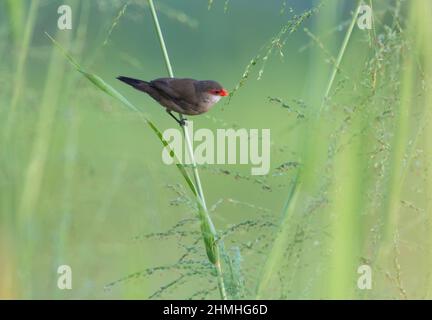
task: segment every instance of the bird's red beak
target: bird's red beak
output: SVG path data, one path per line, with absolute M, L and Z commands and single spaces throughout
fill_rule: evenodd
M 207 92 L 213 95 L 224 97 L 229 95 L 229 92 L 228 91 L 224 89 L 219 89 L 221 90 L 211 90 Z
M 223 89 L 220 91 L 220 96 L 224 97 L 229 95 L 229 92 L 227 90 Z

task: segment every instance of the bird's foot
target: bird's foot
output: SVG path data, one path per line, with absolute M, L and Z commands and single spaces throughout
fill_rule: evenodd
M 182 117 L 183 118 L 178 119 L 170 110 L 167 110 L 168 114 L 181 126 L 183 127 L 187 125 L 187 119 Z
M 178 123 L 179 123 L 180 126 L 186 126 L 187 125 L 187 121 L 189 121 L 185 118 L 181 118 Z

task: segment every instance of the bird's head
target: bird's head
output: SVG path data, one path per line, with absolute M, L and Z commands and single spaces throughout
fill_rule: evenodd
M 222 97 L 228 96 L 228 91 L 223 88 L 218 82 L 210 80 L 207 80 L 203 81 L 199 81 L 198 84 L 198 90 L 202 93 L 206 95 L 209 95 L 219 99 Z

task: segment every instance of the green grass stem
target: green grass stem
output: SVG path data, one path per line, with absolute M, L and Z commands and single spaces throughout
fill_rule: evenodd
M 207 254 L 209 259 L 215 266 L 217 274 L 218 286 L 221 298 L 223 299 L 227 299 L 226 291 L 221 266 L 221 259 L 217 241 L 218 235 L 208 211 L 202 186 L 194 155 L 192 144 L 187 128 L 183 125 L 182 128 L 187 146 L 187 150 L 192 163 L 192 170 L 195 184 L 194 184 L 197 196 L 199 200 L 199 215 L 201 222 L 201 227 L 202 233 L 206 247 Z M 162 32 L 160 26 L 153 0 L 148 0 L 152 15 L 154 24 L 158 37 L 164 58 L 168 74 L 170 77 L 174 77 L 173 69 L 172 68 Z M 180 119 L 184 118 L 179 114 Z
M 287 245 L 287 241 L 289 233 L 291 230 L 291 219 L 294 214 L 299 194 L 299 181 L 300 171 L 298 171 L 292 181 L 288 191 L 288 196 L 282 211 L 281 220 L 277 234 L 260 274 L 261 274 L 260 280 L 258 281 L 256 293 L 256 299 L 264 299 L 271 289 L 271 280 L 276 274 L 277 268 L 280 267 Z
M 8 112 L 7 120 L 3 129 L 3 138 L 6 144 L 10 136 L 11 131 L 14 126 L 16 115 L 16 109 L 19 102 L 20 97 L 22 97 L 23 93 L 22 89 L 25 88 L 25 66 L 29 50 L 30 43 L 33 32 L 39 6 L 40 0 L 31 1 L 24 33 L 22 41 L 19 47 L 19 52 L 17 62 L 17 66 L 13 78 L 13 91 L 11 100 Z
M 348 28 L 343 41 L 337 57 L 332 70 L 324 96 L 322 102 L 320 109 L 319 114 L 324 111 L 335 79 L 338 72 L 345 53 L 348 46 L 349 41 L 353 32 L 354 27 L 356 23 L 359 11 L 361 1 L 358 1 L 355 11 L 353 12 L 353 16 L 350 24 Z

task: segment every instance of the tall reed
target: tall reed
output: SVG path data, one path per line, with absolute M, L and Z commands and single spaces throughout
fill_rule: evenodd
M 382 239 L 377 249 L 376 263 L 382 263 L 392 258 L 397 259 L 394 248 L 397 244 L 398 237 L 399 239 L 401 198 L 405 180 L 405 174 L 410 165 L 409 161 L 410 147 L 412 140 L 411 114 L 413 110 L 416 99 L 415 94 L 417 78 L 417 60 L 415 48 L 418 48 L 418 38 L 414 38 L 411 43 L 413 47 L 405 51 L 400 48 L 395 54 L 401 63 L 400 82 L 398 95 L 399 101 L 394 107 L 395 117 L 392 129 L 391 149 L 387 171 L 388 178 L 386 186 L 386 196 L 383 202 L 381 235 Z M 407 6 L 408 12 L 408 20 L 410 27 L 406 31 L 414 34 L 419 31 L 417 21 L 417 6 L 416 1 Z
M 10 37 L 11 42 L 5 47 L 14 53 L 13 68 L 11 72 L 12 90 L 9 101 L 1 106 L 1 113 L 5 116 L 2 122 L 3 126 L 0 130 L 0 146 L 1 152 L 0 159 L 4 172 L 7 172 L 7 189 L 1 192 L 0 220 L 3 220 L 2 243 L 8 247 L 0 248 L 0 260 L 5 261 L 5 267 L 0 279 L 0 297 L 22 296 L 25 291 L 21 285 L 31 279 L 27 277 L 25 282 L 20 283 L 17 275 L 24 270 L 28 272 L 32 261 L 28 260 L 28 266 L 23 267 L 19 252 L 22 252 L 22 237 L 16 236 L 24 233 L 17 232 L 23 225 L 17 224 L 15 195 L 20 194 L 16 186 L 20 183 L 19 178 L 21 174 L 18 168 L 18 162 L 12 145 L 8 143 L 11 133 L 15 128 L 15 122 L 20 100 L 25 93 L 26 83 L 25 79 L 26 75 L 25 69 L 30 51 L 30 46 L 40 1 L 36 0 L 31 2 L 27 11 L 24 2 L 20 0 L 16 1 L 5 1 L 4 5 L 8 12 Z M 1 39 L 7 43 L 8 40 Z
M 40 104 L 38 118 L 36 121 L 35 134 L 30 153 L 30 157 L 24 173 L 23 189 L 19 201 L 17 211 L 17 220 L 20 227 L 22 238 L 22 256 L 24 260 L 21 265 L 25 268 L 23 285 L 27 294 L 31 297 L 32 293 L 31 266 L 31 260 L 34 254 L 33 227 L 37 220 L 41 216 L 35 216 L 41 192 L 43 178 L 45 174 L 46 166 L 52 135 L 55 115 L 57 110 L 62 84 L 61 79 L 64 77 L 65 65 L 58 52 L 53 50 L 47 74 L 45 85 Z M 66 37 L 67 42 L 70 37 Z
M 357 20 L 359 11 L 360 5 L 362 1 L 359 0 L 353 12 L 353 16 L 352 17 L 351 22 L 348 28 L 341 46 L 338 55 L 334 64 L 326 89 L 318 115 L 324 110 L 326 106 L 327 100 L 329 98 L 330 92 L 334 83 L 334 81 L 339 70 L 340 66 L 348 45 L 355 25 Z
M 192 163 L 192 169 L 194 180 L 194 193 L 197 198 L 199 216 L 201 223 L 201 230 L 207 253 L 209 260 L 215 267 L 217 274 L 218 288 L 222 299 L 226 299 L 227 297 L 222 271 L 220 251 L 219 250 L 218 235 L 208 211 L 200 178 L 194 155 L 191 139 L 188 131 L 186 127 L 182 125 L 182 129 L 186 144 L 189 157 Z M 152 15 L 154 24 L 159 40 L 166 66 L 169 77 L 174 77 L 174 75 L 167 50 L 154 5 L 153 0 L 148 0 Z M 183 119 L 183 115 L 179 114 L 180 119 Z
M 425 113 L 424 120 L 426 125 L 423 137 L 423 143 L 426 150 L 427 172 L 426 184 L 425 188 L 426 190 L 425 194 L 428 195 L 432 194 L 432 141 L 430 138 L 432 135 L 432 58 L 432 43 L 429 38 L 430 34 L 428 31 L 430 27 L 430 16 L 429 14 L 432 10 L 432 2 L 422 2 L 416 4 L 416 21 L 418 24 L 419 47 L 421 51 L 421 60 L 424 64 L 424 68 L 425 76 L 428 81 L 426 91 L 424 107 Z M 427 246 L 429 247 L 428 262 L 428 270 L 432 270 L 432 252 L 430 249 L 432 246 L 432 200 L 429 196 L 426 200 L 425 209 L 427 213 L 428 225 L 428 232 Z M 426 299 L 432 299 L 432 277 L 429 276 L 426 293 Z
M 197 203 L 199 216 L 201 224 L 201 231 L 209 261 L 214 265 L 216 272 L 219 292 L 222 299 L 226 299 L 227 296 L 222 271 L 218 239 L 216 231 L 208 212 L 197 167 L 195 165 L 193 169 L 194 183 L 191 179 L 183 164 L 181 164 L 173 150 L 171 150 L 166 140 L 163 139 L 162 133 L 140 108 L 138 108 L 131 103 L 122 95 L 97 75 L 90 73 L 83 69 L 59 43 L 47 34 L 53 43 L 58 47 L 73 66 L 78 71 L 97 87 L 101 90 L 119 101 L 131 110 L 138 113 L 143 121 L 148 124 L 161 142 L 170 152 L 171 156 L 176 159 L 177 163 L 176 165 L 196 199 Z M 172 76 L 172 69 L 168 57 L 162 35 L 157 18 L 153 3 L 148 2 L 154 13 L 154 21 L 164 53 L 167 68 Z M 187 130 L 183 128 L 188 151 L 191 160 L 195 163 L 193 154 L 191 141 Z
M 272 279 L 277 273 L 278 269 L 282 263 L 282 258 L 283 260 L 285 250 L 288 246 L 289 236 L 291 230 L 292 217 L 295 213 L 297 202 L 299 195 L 299 183 L 300 171 L 298 171 L 292 181 L 288 193 L 287 199 L 282 211 L 282 213 L 278 231 L 275 239 L 271 247 L 270 252 L 261 271 L 261 275 L 257 285 L 256 294 L 255 299 L 262 299 L 266 298 L 271 290 Z
M 432 9 L 431 2 L 413 1 L 405 4 L 408 13 L 403 35 L 408 45 L 397 53 L 402 64 L 400 78 L 400 90 L 398 94 L 398 103 L 395 107 L 395 118 L 391 142 L 392 146 L 388 171 L 387 196 L 383 205 L 383 211 L 382 244 L 379 249 L 377 260 L 381 262 L 392 259 L 396 262 L 399 258 L 400 234 L 403 230 L 403 206 L 406 190 L 411 188 L 412 172 L 417 163 L 416 157 L 419 150 L 425 150 L 427 164 L 424 169 L 427 176 L 425 180 L 425 210 L 428 215 L 426 219 L 430 220 L 431 202 L 429 197 L 431 184 L 430 169 L 430 159 L 431 150 L 430 143 L 428 143 L 432 117 L 430 111 L 432 104 L 432 65 L 431 61 L 432 47 L 430 40 L 430 32 L 429 15 Z M 397 279 L 400 293 L 403 298 L 412 298 L 402 286 L 399 269 Z M 426 287 L 426 296 L 430 299 L 432 290 L 431 279 L 429 275 Z M 421 115 L 418 123 L 412 120 L 420 108 Z M 431 266 L 432 254 L 428 255 L 428 271 Z M 430 239 L 426 242 L 429 249 L 432 244 Z M 428 233 L 432 225 L 428 222 Z
M 5 10 L 7 11 L 9 19 L 9 26 L 11 38 L 15 45 L 19 46 L 20 41 L 22 37 L 25 15 L 25 1 L 21 0 L 5 0 L 4 3 Z
M 328 192 L 331 200 L 327 213 L 332 237 L 326 241 L 331 252 L 328 262 L 328 275 L 326 282 L 328 298 L 333 299 L 355 299 L 355 286 L 356 271 L 360 263 L 361 247 L 360 241 L 362 232 L 362 198 L 364 194 L 363 183 L 367 171 L 364 165 L 366 161 L 363 157 L 361 151 L 366 141 L 363 134 L 340 152 L 334 154 L 330 152 L 333 143 L 342 144 L 346 135 L 356 135 L 361 129 L 364 124 L 362 120 L 357 117 L 350 124 L 343 136 L 328 144 L 328 161 L 332 170 Z M 330 75 L 319 112 L 319 116 L 326 111 L 330 102 L 331 91 L 333 87 L 349 45 L 352 40 L 353 33 L 358 17 L 361 1 L 357 1 L 352 11 L 352 17 L 340 47 Z M 316 123 L 319 127 L 321 124 Z
M 69 248 L 72 243 L 68 240 L 71 233 L 73 218 L 74 203 L 73 198 L 76 192 L 73 187 L 73 182 L 77 175 L 76 164 L 80 144 L 79 137 L 80 137 L 79 128 L 81 120 L 79 110 L 69 102 L 73 100 L 74 89 L 78 85 L 78 81 L 81 79 L 78 73 L 66 73 L 65 77 L 64 86 L 59 103 L 60 106 L 65 106 L 65 111 L 68 116 L 67 126 L 65 130 L 64 161 L 62 191 L 62 205 L 58 219 L 58 229 L 52 231 L 55 239 L 55 256 L 53 260 L 53 270 L 55 270 L 61 265 L 70 259 L 69 252 Z M 78 57 L 82 58 L 87 37 L 90 15 L 90 9 L 91 3 L 85 1 L 80 3 L 79 20 L 80 21 L 73 39 L 74 49 Z M 62 291 L 56 290 L 56 298 L 62 298 Z
M 3 134 L 1 138 L 7 143 L 15 122 L 16 114 L 16 109 L 20 98 L 23 94 L 22 88 L 25 88 L 25 64 L 29 52 L 30 42 L 33 32 L 39 6 L 40 0 L 31 1 L 24 33 L 21 41 L 18 46 L 17 64 L 16 69 L 13 75 L 13 91 L 8 113 L 8 117 L 2 132 Z M 17 5 L 11 3 L 11 7 L 15 7 Z M 20 11 L 20 7 L 13 10 Z M 10 19 L 15 19 L 12 15 Z M 18 3 L 21 1 L 15 1 Z

